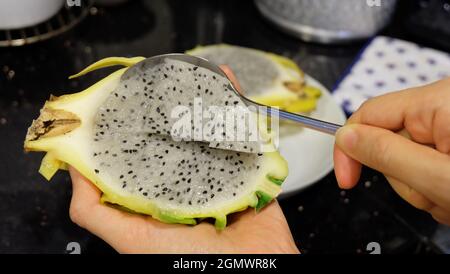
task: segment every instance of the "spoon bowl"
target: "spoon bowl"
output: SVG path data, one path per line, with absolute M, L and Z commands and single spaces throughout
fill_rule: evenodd
M 248 105 L 252 105 L 256 107 L 260 110 L 264 110 L 267 115 L 278 115 L 280 119 L 293 121 L 299 124 L 300 126 L 312 129 L 326 134 L 335 135 L 336 131 L 342 126 L 340 125 L 324 121 L 295 113 L 288 112 L 277 108 L 261 104 L 246 97 L 240 92 L 236 88 L 230 79 L 220 67 L 204 58 L 186 54 L 176 53 L 172 53 L 170 54 L 164 54 L 151 57 L 144 60 L 139 63 L 142 66 L 154 66 L 163 63 L 165 59 L 171 59 L 186 62 L 196 66 L 204 68 L 214 72 L 226 78 L 229 82 L 231 89 Z M 126 78 L 133 74 L 133 70 L 129 68 L 122 77 Z

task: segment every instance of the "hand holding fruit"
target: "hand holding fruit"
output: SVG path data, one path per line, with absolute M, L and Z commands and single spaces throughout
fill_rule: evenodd
M 228 225 L 223 231 L 218 231 L 212 223 L 203 222 L 195 226 L 190 226 L 179 224 L 168 224 L 162 223 L 148 216 L 134 214 L 113 208 L 100 202 L 101 193 L 97 188 L 74 169 L 70 168 L 73 187 L 73 194 L 70 207 L 70 218 L 77 224 L 104 240 L 116 250 L 121 253 L 295 253 L 299 252 L 295 244 L 283 213 L 276 200 L 258 213 L 251 209 L 230 216 Z
M 277 202 L 273 202 L 257 214 L 253 208 L 232 215 L 226 229 L 222 231 L 217 231 L 213 224 L 204 222 L 193 227 L 179 224 L 165 224 L 153 219 L 152 217 L 128 213 L 121 210 L 115 209 L 100 202 L 101 192 L 90 182 L 74 169 L 69 168 L 73 186 L 73 194 L 70 209 L 70 218 L 77 224 L 104 240 L 119 252 L 126 253 L 299 253 L 295 244 L 283 213 Z M 237 87 L 239 87 L 235 77 L 228 67 L 223 67 L 224 70 Z

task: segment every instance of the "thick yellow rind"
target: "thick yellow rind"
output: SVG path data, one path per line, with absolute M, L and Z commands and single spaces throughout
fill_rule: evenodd
M 109 57 L 100 60 L 92 64 L 84 69 L 80 72 L 74 75 L 70 76 L 69 75 L 69 79 L 77 78 L 95 70 L 102 68 L 113 66 L 120 65 L 128 67 L 133 65 L 145 59 L 145 57 L 135 57 L 131 58 L 119 57 Z
M 94 164 L 90 155 L 90 133 L 93 126 L 92 122 L 97 110 L 101 104 L 119 83 L 121 75 L 125 72 L 126 67 L 113 73 L 82 92 L 62 96 L 47 102 L 44 107 L 47 108 L 64 110 L 76 114 L 82 121 L 80 126 L 72 131 L 62 135 L 44 138 L 25 142 L 25 148 L 28 150 L 49 152 L 43 160 L 41 168 L 43 174 L 47 179 L 51 178 L 58 168 L 65 168 L 69 165 L 75 167 L 80 173 L 91 181 L 104 193 L 101 201 L 116 204 L 129 209 L 134 212 L 149 215 L 163 222 L 172 223 L 197 224 L 196 219 L 207 218 L 216 218 L 215 226 L 219 229 L 223 229 L 226 225 L 226 216 L 231 213 L 243 210 L 248 207 L 256 207 L 258 203 L 258 198 L 256 194 L 259 191 L 266 193 L 273 198 L 281 192 L 281 186 L 272 182 L 266 177 L 269 176 L 282 180 L 288 175 L 287 164 L 278 152 L 269 152 L 264 155 L 259 172 L 254 178 L 254 187 L 231 202 L 227 201 L 212 208 L 198 212 L 189 211 L 185 209 L 173 208 L 160 209 L 152 200 L 126 193 L 103 182 L 100 176 L 93 171 Z
M 319 98 L 321 95 L 321 91 L 320 89 L 316 87 L 310 86 L 306 85 L 308 86 L 305 86 L 304 91 L 308 96 L 315 98 Z
M 38 172 L 48 180 L 50 180 L 54 175 L 61 167 L 63 163 L 54 157 L 52 153 L 48 152 L 44 157 L 42 161 Z
M 67 171 L 69 167 L 67 164 L 68 163 L 62 162 L 60 162 L 60 166 L 59 169 L 62 170 L 66 170 Z
M 290 69 L 298 73 L 298 77 L 299 75 L 303 80 L 304 76 L 304 72 L 299 68 L 297 64 L 290 59 L 283 56 L 268 52 L 265 52 L 268 56 L 270 58 L 275 61 L 275 62 L 288 69 Z

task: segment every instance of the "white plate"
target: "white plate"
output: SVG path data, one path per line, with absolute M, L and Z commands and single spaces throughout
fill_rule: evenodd
M 289 168 L 289 174 L 282 186 L 283 191 L 280 198 L 285 197 L 314 183 L 326 176 L 329 172 L 333 170 L 333 153 L 334 137 L 323 133 L 304 128 L 300 129 L 295 125 L 286 125 L 280 124 L 280 141 L 279 148 L 280 152 L 287 161 Z M 317 87 L 321 89 L 322 95 L 318 102 L 317 109 L 309 116 L 319 119 L 339 124 L 345 123 L 346 117 L 342 109 L 335 101 L 328 90 L 316 80 L 306 74 L 306 81 L 309 85 Z

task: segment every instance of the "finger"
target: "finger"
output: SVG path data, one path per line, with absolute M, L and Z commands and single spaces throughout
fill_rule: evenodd
M 85 179 L 78 171 L 71 167 L 69 167 L 69 171 L 72 181 L 73 192 L 72 199 L 73 202 L 74 198 L 83 197 L 83 200 L 87 203 L 91 204 L 96 203 L 99 201 L 101 195 L 101 191 L 96 187 Z M 78 200 L 74 201 L 78 203 Z
M 72 179 L 72 183 L 73 191 L 70 208 L 70 214 L 73 221 L 101 237 L 104 234 L 113 232 L 107 228 L 112 227 L 117 227 L 112 225 L 105 225 L 105 222 L 108 223 L 115 220 L 119 216 L 117 210 L 114 209 L 101 204 L 100 200 L 101 196 L 101 191 L 77 171 L 73 168 L 69 167 L 70 175 Z
M 69 167 L 69 171 L 72 179 L 73 191 L 70 208 L 70 215 L 72 220 L 76 223 L 104 240 L 114 247 L 118 246 L 120 241 L 127 240 L 123 237 L 130 234 L 130 232 L 126 222 L 135 222 L 139 219 L 142 219 L 142 216 L 129 214 L 105 205 L 100 202 L 101 193 L 99 189 L 96 187 L 72 167 Z
M 339 187 L 345 189 L 350 189 L 354 187 L 358 183 L 361 173 L 362 164 L 346 155 L 336 144 L 334 147 L 334 167 L 335 175 L 337 179 Z M 408 132 L 406 130 L 402 130 L 396 133 L 406 138 L 410 139 Z
M 404 122 L 408 108 L 416 95 L 417 91 L 413 89 L 410 89 L 391 93 L 372 98 L 363 103 L 357 111 L 349 118 L 348 123 L 352 123 L 365 124 L 392 130 L 394 131 L 401 130 L 404 126 Z
M 450 106 L 447 101 L 445 106 L 441 107 L 434 117 L 433 123 L 433 127 L 438 130 L 434 130 L 434 142 L 437 150 L 441 152 L 446 154 L 450 154 L 450 124 L 449 120 L 450 114 Z
M 238 92 L 242 93 L 242 89 L 240 84 L 235 75 L 229 66 L 225 65 L 220 65 L 220 67 L 224 72 L 230 80 L 234 86 L 237 90 Z
M 450 226 L 450 211 L 447 210 L 440 207 L 434 207 L 428 212 L 431 214 L 434 219 L 440 223 Z
M 426 144 L 439 144 L 438 150 L 445 153 L 450 152 L 450 126 L 448 122 L 448 118 L 450 114 L 450 107 L 444 98 L 449 98 L 450 84 L 450 78 L 424 86 L 391 93 L 373 98 L 365 102 L 350 118 L 348 123 L 360 123 L 392 130 L 395 131 L 405 128 L 411 134 L 412 140 L 419 143 Z
M 430 200 L 420 193 L 406 184 L 394 178 L 390 177 L 386 177 L 389 183 L 397 194 L 403 199 L 415 207 L 422 210 L 428 211 L 436 205 Z
M 361 164 L 357 161 L 346 155 L 339 147 L 335 145 L 334 148 L 334 170 L 339 187 L 345 189 L 349 189 L 354 187 L 357 183 L 360 177 L 361 173 Z
M 450 192 L 450 175 L 449 171 L 450 161 L 450 157 L 435 150 L 429 147 L 418 144 L 388 130 L 365 125 L 353 124 L 342 127 L 336 134 L 336 143 L 343 152 L 356 160 L 389 176 L 406 183 L 411 187 L 435 202 L 435 203 L 445 207 L 450 207 L 450 203 L 448 195 Z

